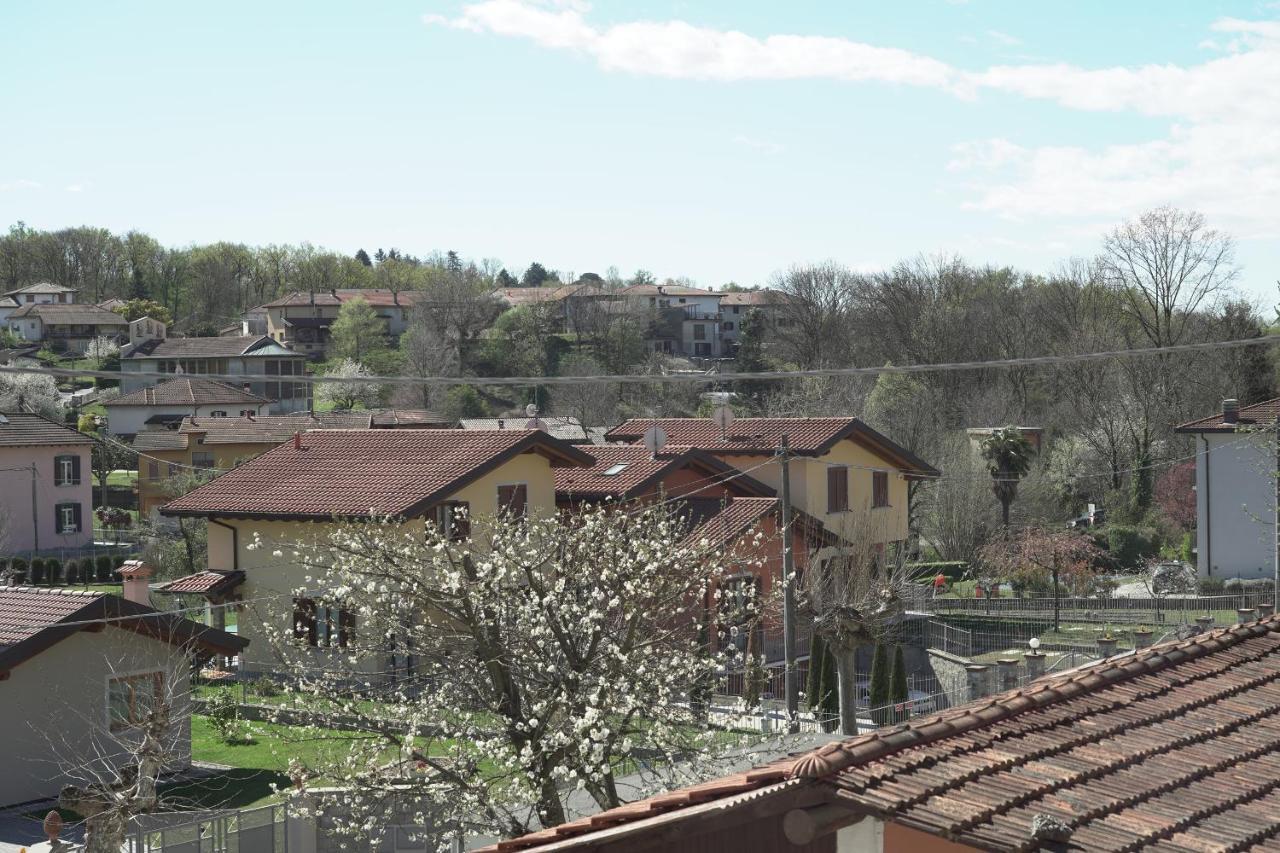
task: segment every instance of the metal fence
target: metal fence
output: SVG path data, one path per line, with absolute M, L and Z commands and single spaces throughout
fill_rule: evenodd
M 213 815 L 183 823 L 166 826 L 134 828 L 127 838 L 121 853 L 285 853 L 288 846 L 288 823 L 285 805 L 273 804 L 260 807 Z
M 1275 593 L 1271 585 L 1229 594 L 1206 596 L 1195 595 L 1124 597 L 946 598 L 917 597 L 912 606 L 920 611 L 940 615 L 966 615 L 1037 620 L 1053 619 L 1056 610 L 1062 621 L 1093 623 L 1126 623 L 1156 625 L 1191 623 L 1198 616 L 1211 613 L 1220 623 L 1233 624 L 1238 610 L 1254 610 L 1261 604 L 1275 604 Z
M 968 630 L 935 620 L 930 620 L 927 625 L 926 632 L 927 647 L 936 649 L 965 658 L 971 657 L 973 653 L 973 632 Z

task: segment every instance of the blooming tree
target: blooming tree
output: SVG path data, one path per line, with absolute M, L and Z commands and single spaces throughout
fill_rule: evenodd
M 1059 629 L 1059 599 L 1061 588 L 1064 584 L 1072 595 L 1086 595 L 1092 591 L 1097 579 L 1096 566 L 1104 554 L 1088 536 L 1074 531 L 1028 528 L 1013 536 L 992 541 L 982 550 L 980 559 L 986 570 L 1000 577 L 1013 579 L 1027 586 L 1051 589 L 1054 602 L 1054 631 Z
M 351 409 L 360 404 L 368 406 L 377 405 L 381 399 L 382 385 L 360 380 L 373 376 L 371 372 L 357 361 L 348 358 L 342 360 L 324 375 L 334 377 L 341 381 L 320 383 L 316 389 L 315 394 L 320 401 L 330 403 L 335 409 Z
M 111 336 L 97 336 L 86 345 L 85 356 L 94 361 L 100 370 L 104 362 L 119 355 L 121 351 L 120 345 Z
M 1195 528 L 1197 517 L 1195 486 L 1195 462 L 1189 461 L 1170 467 L 1155 483 L 1155 501 L 1165 516 L 1183 530 Z
M 685 521 L 660 508 L 627 511 L 590 507 L 567 519 L 468 519 L 460 508 L 444 529 L 389 519 L 338 524 L 314 542 L 291 545 L 293 559 L 313 572 L 296 595 L 292 636 L 276 636 L 271 643 L 300 676 L 294 700 L 316 714 L 340 713 L 347 717 L 342 750 L 317 761 L 297 759 L 292 768 L 299 807 L 323 810 L 353 836 L 368 837 L 390 821 L 389 810 L 407 801 L 425 804 L 411 818 L 456 832 L 513 836 L 566 821 L 568 797 L 582 791 L 601 808 L 618 806 L 627 794 L 614 775 L 644 769 L 645 785 L 666 786 L 714 769 L 713 754 L 733 744 L 714 738 L 699 718 L 698 697 L 737 654 L 732 643 L 713 641 L 718 564 L 704 542 L 689 542 Z M 315 646 L 329 647 L 331 671 L 317 672 Z M 355 689 L 379 701 L 361 704 L 332 697 L 349 693 Z M 317 778 L 344 789 L 340 795 L 313 790 Z M 339 797 L 342 809 L 328 809 L 326 797 Z M 278 616 L 263 623 L 288 624 Z

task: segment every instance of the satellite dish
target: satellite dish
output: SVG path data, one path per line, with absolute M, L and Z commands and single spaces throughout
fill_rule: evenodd
M 536 418 L 538 412 L 538 408 L 536 404 L 531 403 L 525 406 L 524 411 L 527 417 Z
M 525 425 L 525 429 L 535 430 L 548 431 L 546 422 L 536 417 L 532 417 Z
M 667 433 L 659 426 L 655 425 L 647 430 L 643 436 L 643 444 L 648 449 L 652 456 L 656 456 L 666 444 L 668 440 Z
M 735 416 L 732 410 L 729 406 L 720 406 L 712 413 L 712 420 L 721 428 L 721 437 L 725 438 L 729 430 L 732 426 L 735 420 Z

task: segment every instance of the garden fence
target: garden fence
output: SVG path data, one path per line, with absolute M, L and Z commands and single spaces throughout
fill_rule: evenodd
M 1232 594 L 1206 596 L 1192 595 L 1129 597 L 1061 597 L 1056 600 L 1056 609 L 1062 621 L 1093 623 L 1126 623 L 1151 625 L 1188 624 L 1204 614 L 1214 615 L 1217 624 L 1234 624 L 1239 609 L 1254 610 L 1259 604 L 1275 604 L 1275 589 L 1269 585 Z M 919 611 L 941 616 L 960 615 L 1036 620 L 1052 619 L 1055 612 L 1055 599 L 1051 597 L 940 598 L 920 597 L 915 604 Z

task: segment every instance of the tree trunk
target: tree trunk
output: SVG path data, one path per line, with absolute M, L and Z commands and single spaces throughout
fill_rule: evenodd
M 1001 499 L 1002 513 L 1002 520 L 1006 535 L 1008 530 L 1010 522 L 1010 514 L 1011 502 L 1007 499 Z
M 1056 558 L 1054 564 L 1052 571 L 1053 592 L 1054 606 L 1054 629 L 1055 633 L 1060 632 L 1060 603 L 1059 574 Z
M 857 723 L 856 702 L 857 698 L 856 679 L 856 648 L 831 645 L 828 650 L 835 655 L 837 664 L 840 727 L 841 735 L 857 735 Z
M 542 826 L 548 828 L 562 824 L 566 821 L 566 817 L 556 784 L 548 771 L 540 782 L 540 790 L 537 805 L 538 816 Z

